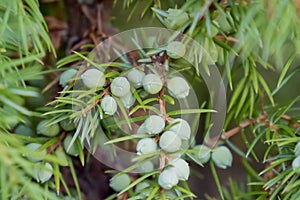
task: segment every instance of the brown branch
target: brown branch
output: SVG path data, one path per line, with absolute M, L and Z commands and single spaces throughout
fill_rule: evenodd
M 102 8 L 102 2 L 101 4 L 97 4 L 97 34 L 100 35 L 105 36 L 105 33 L 103 31 L 103 26 L 102 21 L 103 23 L 101 10 Z
M 87 39 L 82 39 L 81 41 L 77 43 L 73 46 L 72 47 L 70 50 L 72 51 L 76 51 L 75 50 L 80 48 L 82 46 L 91 42 Z
M 96 106 L 102 99 L 102 97 L 110 93 L 108 92 L 109 88 L 110 87 L 108 87 L 104 90 L 103 91 L 98 99 L 93 102 L 93 104 L 88 106 L 81 110 L 83 117 L 86 117 L 86 113 Z
M 117 196 L 117 200 L 127 200 L 128 198 L 128 193 L 126 192 L 123 193 Z
M 214 38 L 218 40 L 224 41 L 228 41 L 238 43 L 239 42 L 238 39 L 230 36 L 229 37 L 225 37 L 220 35 L 216 35 Z
M 202 7 L 200 11 L 199 12 L 199 16 L 198 14 L 199 17 L 198 18 L 199 20 L 203 17 L 205 13 L 209 8 L 213 2 L 213 0 L 208 0 Z
M 257 119 L 252 118 L 241 122 L 239 126 L 231 129 L 223 134 L 223 139 L 228 139 L 238 133 L 244 128 L 248 127 L 249 125 L 262 124 L 262 122 L 265 126 L 266 127 L 271 129 L 271 131 L 276 132 L 277 130 L 276 126 L 274 124 L 270 124 L 270 122 L 265 119 L 267 119 L 267 115 L 266 113 L 262 113 Z M 296 129 L 300 128 L 300 127 L 299 123 L 295 122 L 290 116 L 286 115 L 282 115 L 281 118 L 281 119 L 286 121 L 295 129 Z
M 160 162 L 159 167 L 160 171 L 162 172 L 165 166 L 166 157 L 164 152 L 162 152 L 160 157 L 159 158 L 159 164 Z
M 162 99 L 162 97 L 164 93 L 164 89 L 163 87 L 159 94 L 159 100 L 158 98 L 160 110 L 163 118 L 166 119 L 166 112 L 165 105 L 165 101 L 166 100 Z
M 47 91 L 59 81 L 59 77 L 58 76 L 49 83 L 45 86 L 41 92 L 42 94 L 46 92 Z
M 159 56 L 155 56 L 155 55 L 151 58 L 155 60 L 154 65 L 161 76 L 162 86 L 163 84 L 163 86 L 158 95 L 159 108 L 162 116 L 165 121 L 167 121 L 166 110 L 166 103 L 164 99 L 163 100 L 164 90 L 164 85 L 166 81 L 165 78 L 165 70 L 164 65 L 160 62 L 163 60 L 164 60 L 165 55 Z M 159 160 L 159 167 L 160 171 L 161 171 L 165 168 L 167 156 L 164 151 L 161 151 L 161 154 Z M 155 139 L 158 141 L 159 141 L 159 136 Z
M 96 106 L 100 101 L 101 101 L 102 97 L 100 98 L 95 101 L 94 101 L 92 105 L 88 106 L 81 110 L 83 117 L 86 117 L 86 113 Z
M 59 140 L 47 148 L 46 150 L 48 154 L 52 153 L 60 144 L 61 146 L 61 141 L 67 136 L 67 132 L 63 131 L 65 132 L 62 132 L 59 136 Z
M 98 40 L 95 35 L 94 32 L 90 32 L 92 33 L 89 33 L 89 36 L 93 42 L 96 47 L 99 43 Z
M 165 78 L 165 72 L 164 65 L 160 64 L 162 63 L 156 62 L 155 65 L 158 71 L 161 76 L 162 85 L 163 85 L 162 89 L 160 91 L 158 96 L 158 100 L 160 108 L 160 111 L 164 120 L 166 120 L 166 103 L 164 99 L 163 100 L 164 90 L 164 85 L 166 81 Z
M 249 126 L 250 125 L 260 123 L 269 123 L 267 122 L 266 121 L 267 115 L 268 114 L 264 113 L 262 114 L 256 119 L 252 118 L 244 121 L 239 124 L 239 126 L 232 129 L 224 133 L 223 136 L 224 139 L 228 139 L 238 133 L 243 129 Z
M 300 125 L 291 118 L 290 116 L 286 115 L 282 115 L 281 118 L 282 119 L 288 122 L 289 126 L 290 125 L 295 129 L 296 129 L 300 128 Z
M 262 112 L 264 112 L 264 107 L 265 103 L 264 99 L 265 101 L 265 95 L 262 91 L 259 96 L 259 105 Z
M 95 18 L 94 20 L 94 16 L 90 13 L 90 10 L 87 5 L 81 5 L 81 9 L 83 13 L 89 21 L 90 23 L 90 28 L 91 30 L 95 30 L 96 26 L 96 23 L 97 25 Z
M 247 127 L 252 124 L 256 124 L 257 122 L 257 120 L 253 118 L 251 119 L 249 119 L 245 121 L 241 122 L 239 126 L 232 129 L 228 131 L 223 134 L 224 139 L 228 139 L 241 131 L 242 129 Z

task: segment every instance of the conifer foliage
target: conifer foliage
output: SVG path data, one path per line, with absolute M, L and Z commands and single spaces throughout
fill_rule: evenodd
M 71 48 L 67 45 L 53 45 L 54 40 L 49 31 L 40 7 L 39 0 L 2 0 L 0 7 L 0 199 L 86 199 L 86 193 L 82 189 L 74 161 L 85 167 L 93 155 L 101 161 L 101 155 L 113 163 L 105 173 L 109 180 L 106 185 L 112 189 L 104 195 L 106 199 L 163 199 L 286 199 L 298 200 L 300 195 L 300 104 L 299 81 L 300 17 L 299 12 L 300 2 L 288 0 L 263 0 L 259 1 L 237 0 L 174 1 L 148 0 L 116 0 L 113 4 L 115 9 L 121 7 L 128 17 L 127 22 L 136 22 L 133 16 L 138 16 L 140 21 L 150 26 L 149 19 L 174 33 L 166 44 L 160 46 L 157 38 L 146 37 L 147 44 L 152 48 L 143 48 L 135 33 L 129 39 L 135 46 L 136 51 L 124 52 L 116 47 L 111 49 L 118 59 L 110 60 L 109 52 L 104 52 L 97 61 L 97 45 L 114 34 L 110 30 L 103 32 L 101 14 L 97 14 L 94 22 L 92 9 L 99 9 L 104 12 L 105 1 L 75 1 L 77 5 L 93 27 L 83 34 L 80 42 Z M 219 113 L 214 108 L 213 94 L 208 95 L 210 87 L 205 85 L 205 76 L 209 77 L 212 64 L 220 72 L 226 100 L 226 115 L 219 136 L 205 140 L 206 136 L 212 134 L 213 126 L 212 116 Z M 203 172 L 196 165 L 210 170 L 212 179 L 206 181 L 216 192 L 193 191 L 193 178 Z M 221 172 L 237 167 L 242 170 L 241 178 L 235 179 L 236 175 L 220 176 Z M 131 152 L 132 157 L 120 165 L 121 149 Z M 191 107 L 187 99 L 192 94 L 197 100 L 197 107 Z M 198 49 L 188 46 L 190 39 L 198 43 Z M 113 8 L 111 19 L 120 17 Z M 71 177 L 66 177 L 63 169 L 67 169 Z M 60 7 L 60 11 L 73 8 Z M 67 0 L 61 3 L 69 5 Z

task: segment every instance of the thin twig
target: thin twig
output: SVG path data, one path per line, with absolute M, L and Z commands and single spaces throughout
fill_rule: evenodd
M 95 30 L 96 26 L 96 20 L 95 20 L 93 15 L 91 15 L 90 10 L 87 5 L 81 5 L 81 9 L 82 11 L 89 21 L 91 25 L 91 30 Z
M 223 138 L 226 139 L 228 139 L 233 136 L 240 132 L 243 129 L 249 126 L 249 125 L 260 124 L 264 124 L 265 126 L 265 127 L 269 128 L 274 132 L 278 131 L 277 130 L 276 126 L 274 124 L 270 124 L 269 121 L 265 120 L 267 119 L 267 115 L 266 113 L 262 113 L 257 119 L 252 118 L 241 122 L 239 126 L 231 129 L 223 134 Z M 281 119 L 286 121 L 295 129 L 296 129 L 300 128 L 300 127 L 299 123 L 296 122 L 291 119 L 293 118 L 287 115 L 283 115 L 282 114 Z
M 163 86 L 159 93 L 158 98 L 160 109 L 161 114 L 164 120 L 166 120 L 166 103 L 164 99 L 163 98 L 164 92 L 165 76 L 165 71 L 164 66 L 160 63 L 156 62 L 155 65 L 158 71 L 161 76 L 162 86 L 163 84 Z
M 238 39 L 230 36 L 229 37 L 225 37 L 220 35 L 216 35 L 215 38 L 215 39 L 223 41 L 228 41 L 238 43 L 239 42 Z
M 82 109 L 81 113 L 82 112 L 83 117 L 86 117 L 86 113 L 96 106 L 102 99 L 102 97 L 110 93 L 108 92 L 109 88 L 109 87 L 108 87 L 104 90 L 103 91 L 98 99 L 93 102 L 93 104 L 88 106 L 83 109 Z
M 99 43 L 98 40 L 95 35 L 94 32 L 90 32 L 89 35 L 89 36 L 93 42 L 96 47 Z
M 250 119 L 249 119 L 245 121 L 241 122 L 239 126 L 232 129 L 228 131 L 223 134 L 224 138 L 224 139 L 228 139 L 238 133 L 244 128 L 248 127 L 249 125 L 257 123 L 256 119 L 252 119 L 254 118 Z
M 299 129 L 300 127 L 300 125 L 292 119 L 293 118 L 287 115 L 282 115 L 281 118 L 282 119 L 288 122 L 290 126 L 291 125 L 294 129 Z
M 159 159 L 160 163 L 159 161 L 160 165 L 159 167 L 160 171 L 163 171 L 164 167 L 165 169 L 166 162 L 166 158 L 167 158 L 164 152 L 162 151 L 161 155 Z
M 82 109 L 81 113 L 82 112 L 83 117 L 86 117 L 86 113 L 96 106 L 101 100 L 103 98 L 98 98 L 97 100 L 93 102 L 93 104 L 88 106 L 83 109 Z
M 76 51 L 74 50 L 78 49 L 84 45 L 89 43 L 91 42 L 87 39 L 82 39 L 81 41 L 75 44 L 74 45 L 71 49 L 71 51 Z
M 101 94 L 100 98 L 99 98 L 90 105 L 86 107 L 83 109 L 82 109 L 81 113 L 82 111 L 82 116 L 85 117 L 86 117 L 86 113 L 92 109 L 100 102 L 101 102 L 103 95 L 104 97 L 107 93 L 107 90 L 104 90 Z
M 102 10 L 102 2 L 101 4 L 97 4 L 97 34 L 100 35 L 105 36 L 105 33 L 103 33 L 103 29 L 102 18 L 101 8 Z
M 56 78 L 51 81 L 51 82 L 47 84 L 41 92 L 42 94 L 49 90 L 51 87 L 52 89 L 52 85 L 53 86 L 59 81 L 59 77 L 57 76 Z
M 48 154 L 52 153 L 57 147 L 61 145 L 62 139 L 63 141 L 66 136 L 67 136 L 67 132 L 63 131 L 65 132 L 62 132 L 59 136 L 59 140 L 53 144 L 49 147 L 48 147 L 46 151 L 47 151 Z
M 209 8 L 213 2 L 213 0 L 208 0 L 203 6 L 200 11 L 199 11 L 195 17 L 195 19 L 198 19 L 194 22 L 198 23 L 196 22 L 201 19 L 204 15 L 205 13 Z M 190 34 L 192 34 L 194 30 L 194 28 L 189 30 L 190 32 Z M 196 27 L 194 26 L 193 25 L 197 25 L 193 22 L 192 26 L 192 27 Z
M 159 58 L 155 56 L 152 58 L 157 59 L 154 64 L 158 72 L 161 76 L 162 86 L 163 84 L 163 86 L 158 95 L 158 100 L 161 114 L 164 120 L 166 121 L 166 103 L 164 99 L 163 100 L 164 90 L 164 85 L 166 80 L 165 79 L 165 70 L 164 65 L 162 65 L 159 61 L 160 58 Z M 164 168 L 166 164 L 166 159 L 167 157 L 163 151 L 162 152 L 159 159 L 159 168 L 161 172 Z M 157 138 L 158 140 L 160 139 L 158 138 Z

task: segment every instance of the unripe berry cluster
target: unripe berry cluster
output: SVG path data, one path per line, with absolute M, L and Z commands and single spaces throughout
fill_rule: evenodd
M 33 177 L 37 180 L 35 181 L 43 183 L 49 180 L 52 176 L 52 172 L 53 168 L 51 164 L 47 162 L 45 164 L 43 161 L 42 163 L 40 158 L 30 156 L 25 153 L 24 156 L 26 156 L 30 161 L 35 162 L 34 168 L 33 171 Z M 26 147 L 27 149 L 32 152 L 39 152 L 39 155 L 46 155 L 46 151 L 45 149 L 41 150 L 38 149 L 41 147 L 41 144 L 35 143 L 30 143 L 26 145 Z
M 189 164 L 184 160 L 180 158 L 176 158 L 170 162 L 169 163 L 168 167 L 164 169 L 161 173 L 158 178 L 158 182 L 161 187 L 167 190 L 171 189 L 172 188 L 176 185 L 178 184 L 179 180 L 183 180 L 184 181 L 188 180 L 190 172 Z
M 172 153 L 181 149 L 182 140 L 189 140 L 191 135 L 191 129 L 187 121 L 183 119 L 177 118 L 179 119 L 174 119 L 169 123 L 171 127 L 167 130 L 165 130 L 165 122 L 163 118 L 157 115 L 150 115 L 138 129 L 138 134 L 149 134 L 149 136 L 155 135 L 159 135 L 159 147 L 163 150 L 168 153 Z M 148 153 L 156 151 L 157 144 L 155 143 L 153 139 L 149 138 L 144 138 L 139 141 L 137 145 L 137 150 L 140 154 L 146 151 Z
M 229 149 L 225 146 L 218 146 L 213 149 L 211 149 L 208 147 L 204 145 L 197 145 L 192 149 L 196 150 L 195 156 L 198 161 L 203 164 L 207 163 L 211 158 L 212 160 L 216 166 L 222 169 L 225 169 L 232 166 L 233 157 Z
M 170 118 L 166 109 L 166 102 L 173 104 L 189 96 L 190 92 L 190 86 L 184 77 L 175 75 L 169 68 L 168 62 L 187 56 L 186 45 L 179 41 L 172 41 L 162 48 L 161 52 L 155 54 L 147 54 L 151 56 L 143 60 L 149 60 L 151 61 L 134 62 L 140 64 L 136 67 L 117 68 L 111 67 L 101 69 L 99 68 L 88 68 L 80 75 L 79 80 L 80 85 L 87 89 L 98 98 L 95 102 L 100 104 L 100 113 L 105 115 L 102 122 L 106 119 L 112 119 L 113 115 L 121 117 L 129 111 L 130 115 L 137 111 L 143 110 L 147 112 L 149 106 L 147 97 L 153 101 L 159 102 L 159 112 L 155 112 L 147 117 L 137 130 L 137 134 L 139 139 L 136 145 L 136 149 L 137 155 L 140 159 L 139 163 L 135 166 L 134 170 L 140 174 L 148 173 L 157 169 L 159 164 L 159 172 L 154 183 L 161 187 L 161 191 L 164 191 L 167 198 L 173 199 L 178 197 L 178 191 L 174 187 L 181 181 L 187 181 L 190 174 L 190 168 L 185 156 L 180 155 L 189 147 L 191 140 L 192 132 L 190 125 L 185 119 L 179 118 Z M 195 146 L 197 152 L 196 156 L 200 163 L 204 163 L 211 159 L 216 166 L 224 169 L 232 165 L 232 157 L 231 153 L 227 147 L 221 146 L 211 149 L 203 145 Z M 131 181 L 129 175 L 120 173 L 111 178 L 109 186 L 117 192 L 123 191 L 130 185 Z M 169 9 L 166 23 L 173 27 L 186 23 L 189 17 L 186 13 L 175 9 Z M 153 181 L 145 180 L 135 186 L 135 192 L 146 198 L 149 193 L 142 192 L 153 183 Z M 64 139 L 63 145 L 68 154 L 75 156 L 78 155 L 78 149 L 69 145 L 73 139 L 70 135 Z M 61 75 L 60 85 L 65 86 L 77 74 L 76 70 L 68 70 Z M 65 130 L 69 130 L 67 124 L 63 124 Z M 159 163 L 154 159 L 159 155 Z M 108 73 L 108 69 L 114 71 Z
M 45 148 L 42 148 L 42 145 L 38 143 L 28 143 L 26 146 L 29 152 L 24 152 L 24 156 L 29 160 L 35 163 L 33 169 L 33 177 L 39 182 L 43 183 L 47 181 L 52 177 L 53 173 L 53 166 L 48 162 L 43 162 L 43 158 L 47 153 Z M 72 131 L 76 128 L 74 123 L 66 118 L 58 124 L 57 123 L 53 124 L 49 124 L 48 120 L 41 120 L 38 124 L 36 128 L 36 133 L 41 136 L 52 137 L 57 136 L 61 131 L 61 129 L 68 132 Z M 64 152 L 61 146 L 56 149 L 55 153 L 61 162 L 61 166 L 68 166 L 65 152 L 71 156 L 78 156 L 79 151 L 75 144 L 70 145 L 71 141 L 73 137 L 69 134 L 65 138 L 62 143 L 65 150 Z M 22 126 L 18 125 L 15 131 L 18 134 L 23 134 L 19 131 L 20 127 L 25 127 L 32 133 L 32 129 L 27 126 L 23 125 Z M 29 136 L 33 136 L 32 134 Z
M 173 119 L 169 122 L 169 127 L 166 131 L 166 124 L 165 120 L 161 117 L 157 115 L 150 115 L 139 128 L 138 134 L 146 134 L 145 138 L 139 140 L 136 146 L 137 155 L 141 155 L 153 153 L 161 149 L 163 155 L 170 155 L 168 161 L 162 170 L 158 177 L 157 183 L 164 189 L 169 190 L 173 188 L 173 186 L 177 185 L 180 180 L 187 181 L 190 173 L 189 164 L 184 160 L 178 156 L 176 157 L 172 157 L 171 154 L 175 153 L 176 151 L 183 150 L 182 141 L 188 142 L 191 136 L 191 129 L 187 121 L 179 118 Z M 128 186 L 130 183 L 129 179 L 126 174 L 121 175 L 117 175 L 110 180 L 110 185 L 115 191 L 119 192 Z M 154 169 L 154 165 L 152 161 L 146 160 L 140 164 L 136 169 L 138 173 L 143 173 L 152 172 Z M 146 181 L 136 186 L 136 192 L 148 186 L 149 185 Z
M 81 75 L 81 79 L 84 86 L 88 89 L 107 88 L 109 92 L 105 92 L 104 96 L 101 100 L 101 107 L 104 113 L 108 115 L 113 115 L 117 112 L 118 108 L 117 99 L 118 98 L 125 108 L 128 109 L 136 103 L 136 99 L 133 93 L 134 90 L 138 90 L 141 97 L 143 98 L 144 94 L 153 95 L 158 94 L 162 89 L 164 85 L 163 79 L 165 78 L 158 75 L 149 71 L 148 75 L 144 72 L 145 68 L 141 70 L 136 68 L 130 69 L 128 73 L 123 77 L 116 77 L 111 80 L 107 80 L 103 72 L 97 69 L 92 68 L 87 70 Z M 185 79 L 177 76 L 174 76 L 165 80 L 166 86 L 170 95 L 175 98 L 180 99 L 187 97 L 190 89 L 189 85 Z M 175 49 L 172 47 L 173 51 Z
M 157 115 L 150 115 L 138 129 L 138 134 L 148 134 L 149 136 L 138 141 L 136 148 L 138 156 L 139 155 L 156 152 L 160 148 L 166 155 L 173 154 L 177 151 L 183 150 L 182 143 L 189 140 L 191 136 L 191 129 L 187 121 L 179 118 L 173 119 L 169 122 L 169 128 L 165 130 L 166 125 L 165 120 L 161 117 Z M 177 185 L 179 180 L 187 180 L 189 176 L 190 171 L 188 163 L 184 160 L 180 158 L 176 157 L 171 160 L 172 155 L 170 157 L 170 161 L 160 174 L 158 178 L 158 184 L 163 188 L 168 190 Z M 148 168 L 153 170 L 153 164 L 149 160 L 146 165 L 152 165 Z
M 141 175 L 157 169 L 159 164 L 159 173 L 156 177 L 156 184 L 160 186 L 163 190 L 167 199 L 173 199 L 178 197 L 178 192 L 173 188 L 181 181 L 187 181 L 190 174 L 190 167 L 184 156 L 181 157 L 182 152 L 188 148 L 191 142 L 192 132 L 190 125 L 187 121 L 181 118 L 174 118 L 166 117 L 166 105 L 159 102 L 168 94 L 168 98 L 174 98 L 179 101 L 189 96 L 190 92 L 190 86 L 184 77 L 170 73 L 169 68 L 160 61 L 155 60 L 155 56 L 151 58 L 154 63 L 144 63 L 137 67 L 133 67 L 125 69 L 118 69 L 113 73 L 107 73 L 107 70 L 115 70 L 112 68 L 107 68 L 102 70 L 98 68 L 88 68 L 80 77 L 81 83 L 86 89 L 93 90 L 99 96 L 99 100 L 102 111 L 108 117 L 117 114 L 116 116 L 124 115 L 124 110 L 122 107 L 131 111 L 138 107 L 131 108 L 136 104 L 139 106 L 141 100 L 146 101 L 148 97 L 157 97 L 160 108 L 160 114 L 150 114 L 140 126 L 137 131 L 139 139 L 136 145 L 137 156 L 143 157 L 134 170 Z M 194 147 L 199 150 L 197 156 L 202 164 L 212 159 L 216 166 L 223 168 L 231 166 L 232 158 L 230 151 L 225 147 L 218 147 L 213 150 L 203 145 Z M 186 45 L 178 41 L 174 41 L 163 47 L 164 51 L 160 56 L 169 60 L 178 59 L 186 56 Z M 131 182 L 130 178 L 127 174 L 119 173 L 110 179 L 110 186 L 117 192 L 122 191 L 128 187 Z M 170 26 L 178 26 L 172 22 L 173 18 L 180 15 L 180 23 L 185 23 L 188 19 L 187 13 L 181 13 L 176 10 L 169 10 L 169 22 Z M 151 183 L 145 180 L 134 187 L 135 191 L 143 199 L 148 197 L 149 193 L 143 192 Z M 67 137 L 64 142 L 64 146 L 68 153 L 72 155 L 76 155 L 79 153 L 73 148 L 66 149 L 71 138 Z M 154 159 L 158 154 L 160 158 L 159 161 Z

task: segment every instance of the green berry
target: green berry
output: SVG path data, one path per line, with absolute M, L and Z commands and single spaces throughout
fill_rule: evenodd
M 174 190 L 165 190 L 164 194 L 165 193 L 166 200 L 172 200 L 178 198 L 178 196 Z
M 87 69 L 81 76 L 81 78 L 85 86 L 90 89 L 99 87 L 103 87 L 105 83 L 105 78 L 103 77 L 104 73 L 97 69 Z
M 19 124 L 14 130 L 15 133 L 20 135 L 29 136 L 33 136 L 33 132 L 31 128 L 23 124 Z
M 124 96 L 120 97 L 120 99 L 125 108 L 129 109 L 135 102 L 136 99 L 130 91 L 129 93 L 128 93 Z
M 148 195 L 149 196 L 151 191 L 152 191 L 150 187 L 149 188 L 150 184 L 148 182 L 144 181 L 136 185 L 135 190 L 135 194 L 137 194 L 139 198 L 138 199 L 142 200 L 147 199 Z
M 194 147 L 195 150 L 199 150 L 198 151 L 196 154 L 198 160 L 203 164 L 209 161 L 209 160 L 211 156 L 211 149 L 204 145 L 198 145 Z
M 300 174 L 300 156 L 298 156 L 293 160 L 292 165 L 292 167 L 294 171 L 296 171 L 297 174 Z
M 180 150 L 185 150 L 189 149 L 189 148 L 191 145 L 191 141 L 189 140 L 181 140 L 181 145 Z M 177 159 L 181 157 L 183 154 L 182 152 L 173 152 L 175 153 L 171 153 L 168 155 L 171 160 Z
M 69 135 L 64 139 L 63 144 L 63 146 L 65 150 L 69 155 L 74 156 L 78 156 L 79 152 L 77 147 L 76 146 L 75 142 L 70 146 L 71 141 L 72 141 L 73 136 Z M 69 145 L 70 147 L 69 149 Z
M 173 77 L 167 81 L 167 86 L 169 94 L 175 98 L 180 99 L 187 97 L 189 94 L 190 87 L 189 86 L 186 80 L 180 77 Z
M 142 71 L 135 69 L 134 69 L 130 71 L 127 76 L 129 81 L 133 84 L 134 88 L 140 88 L 143 84 L 143 80 L 145 76 L 145 73 Z
M 40 148 L 41 144 L 35 143 L 30 143 L 26 145 L 26 149 L 27 148 L 31 151 L 38 151 L 39 148 Z M 28 159 L 34 162 L 40 161 L 42 159 L 38 159 L 35 157 L 25 155 Z M 46 154 L 46 149 L 41 150 L 39 151 L 41 154 L 42 155 L 46 155 L 47 153 Z
M 67 84 L 73 77 L 77 72 L 77 70 L 75 69 L 70 69 L 65 71 L 60 75 L 59 84 L 63 87 L 65 87 Z
M 173 119 L 170 124 L 174 126 L 171 126 L 169 130 L 172 131 L 178 135 L 181 139 L 188 140 L 190 138 L 191 134 L 191 129 L 187 121 L 183 119 L 177 118 L 179 119 Z M 176 125 L 173 125 L 174 124 Z
M 146 134 L 147 132 L 146 127 L 145 129 L 145 124 L 144 123 L 140 125 L 137 131 L 137 134 Z
M 0 111 L 2 116 L 6 116 L 5 118 L 1 118 L 1 123 L 9 125 L 7 126 L 9 127 L 15 127 L 20 121 L 19 117 L 17 117 L 18 115 L 18 111 L 14 108 L 10 106 L 2 105 L 0 107 Z M 36 99 L 34 98 L 29 98 L 32 99 Z
M 295 156 L 299 156 L 300 154 L 300 142 L 298 142 L 295 147 L 294 150 L 294 152 Z
M 144 123 L 145 129 L 146 130 L 148 134 L 157 134 L 161 132 L 162 132 L 165 127 L 165 121 L 162 117 L 155 115 L 150 115 L 145 121 Z
M 169 153 L 168 156 L 171 160 L 178 159 L 184 154 L 180 152 L 176 152 L 174 153 Z
M 148 182 L 144 181 L 142 182 L 140 182 L 140 183 L 136 185 L 135 189 L 135 193 L 139 193 L 140 191 L 145 189 L 146 188 L 150 186 L 150 184 Z M 145 194 L 146 196 L 147 194 L 148 193 Z M 142 194 L 144 195 L 144 193 Z
M 61 128 L 66 131 L 71 131 L 75 129 L 76 127 L 74 122 L 69 119 L 65 119 L 61 121 L 60 124 Z
M 166 169 L 162 172 L 161 173 L 158 178 L 158 182 L 161 187 L 167 190 L 171 189 L 173 187 L 178 184 L 179 180 L 177 174 L 175 170 L 171 168 L 167 168 L 169 169 Z
M 151 161 L 147 161 L 145 162 L 144 162 L 140 164 L 139 165 L 137 168 L 137 172 L 140 173 L 148 173 L 153 171 L 154 170 L 154 166 L 152 162 Z
M 167 53 L 168 56 L 172 58 L 177 59 L 183 57 L 185 55 L 186 49 L 185 45 L 181 42 L 177 41 L 174 41 L 168 44 L 166 49 Z
M 177 175 L 179 180 L 188 180 L 188 179 L 190 172 L 189 164 L 184 160 L 180 158 L 179 159 L 175 159 L 170 162 L 169 164 L 173 166 L 173 168 L 175 171 Z
M 59 146 L 55 151 L 55 155 L 58 160 L 60 164 L 60 166 L 68 166 L 68 159 L 66 154 L 62 146 Z
M 34 178 L 39 182 L 43 183 L 47 181 L 51 178 L 53 174 L 52 175 L 53 168 L 51 164 L 49 163 L 36 163 L 33 169 Z
M 154 143 L 154 140 L 150 138 L 144 138 L 140 140 L 139 141 L 137 144 L 136 149 L 139 155 L 140 154 L 145 154 L 155 152 L 157 149 L 157 145 L 155 141 Z
M 118 77 L 116 78 L 112 81 L 110 88 L 111 88 L 111 90 L 112 94 L 118 97 L 120 97 L 124 96 L 130 92 L 130 84 L 126 78 L 124 77 Z
M 143 90 L 139 92 L 139 96 L 143 99 L 149 96 L 149 93 Z
M 35 151 L 42 145 L 38 143 L 30 143 L 26 145 L 27 148 L 32 151 Z
M 143 80 L 143 86 L 144 90 L 150 94 L 156 94 L 161 90 L 163 85 L 161 80 L 159 76 L 153 74 L 149 74 L 145 76 Z
M 226 167 L 231 167 L 233 159 L 233 157 L 230 151 L 227 147 L 223 146 L 219 146 L 221 147 L 217 147 L 212 153 L 212 159 L 217 167 L 224 169 L 228 168 Z
M 189 17 L 187 13 L 179 9 L 172 9 L 170 8 L 167 10 L 168 16 L 165 21 L 167 27 L 173 29 L 177 29 L 184 25 L 184 24 L 188 21 Z
M 109 182 L 110 187 L 116 191 L 117 192 L 119 192 L 123 190 L 124 189 L 129 186 L 130 182 L 130 178 L 127 174 L 123 174 L 121 175 L 116 175 L 110 179 L 110 184 Z
M 60 132 L 60 126 L 57 124 L 48 125 L 48 121 L 46 120 L 42 120 L 42 122 L 41 120 L 37 126 L 37 134 L 46 136 L 51 137 L 53 137 L 59 134 Z
M 106 96 L 102 99 L 101 103 L 101 107 L 105 114 L 112 115 L 114 115 L 117 110 L 117 104 L 114 98 L 110 96 Z
M 186 139 L 182 139 L 181 149 L 188 149 L 191 145 L 191 141 Z
M 159 145 L 161 148 L 167 152 L 174 152 L 180 150 L 181 144 L 181 140 L 177 134 L 171 131 L 165 131 L 160 138 Z

